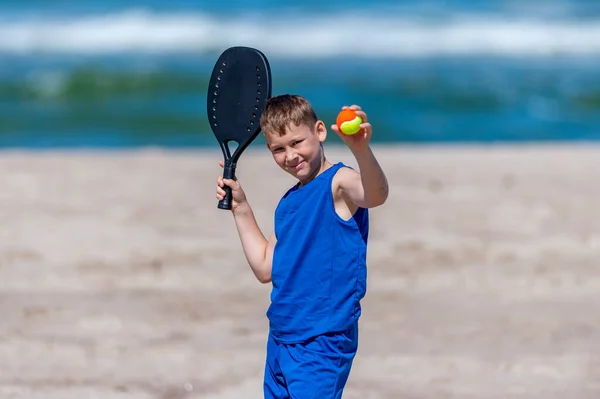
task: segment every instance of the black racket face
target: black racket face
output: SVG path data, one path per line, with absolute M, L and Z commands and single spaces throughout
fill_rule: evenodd
M 271 75 L 270 66 L 266 57 L 258 50 L 246 47 L 233 47 L 224 51 L 217 61 L 213 70 L 209 84 L 207 100 L 207 113 L 212 130 L 222 149 L 225 158 L 236 162 L 240 155 L 260 132 L 260 116 L 265 103 L 271 95 Z M 230 141 L 236 142 L 237 147 L 232 155 L 229 146 Z

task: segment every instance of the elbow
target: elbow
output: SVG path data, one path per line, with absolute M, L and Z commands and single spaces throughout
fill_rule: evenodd
M 386 202 L 387 198 L 386 196 L 385 198 L 383 198 L 379 199 L 372 204 L 371 208 L 373 208 L 378 207 L 382 205 Z
M 380 192 L 368 199 L 366 206 L 368 208 L 374 208 L 382 205 L 387 201 L 389 194 L 387 187 L 385 189 L 380 191 Z
M 265 284 L 269 283 L 272 281 L 270 268 L 267 270 L 261 270 L 256 272 L 255 275 L 257 279 L 260 283 Z
M 366 206 L 363 207 L 368 208 L 370 208 L 369 209 L 378 207 L 384 204 L 386 200 L 387 199 L 375 199 L 370 201 L 369 201 Z
M 380 206 L 384 204 L 387 200 L 389 195 L 389 187 L 386 181 L 386 183 L 379 191 L 377 197 L 376 205 L 374 206 Z

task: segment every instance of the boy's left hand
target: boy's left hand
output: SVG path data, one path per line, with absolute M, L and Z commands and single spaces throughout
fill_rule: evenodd
M 360 126 L 360 131 L 353 135 L 347 135 L 341 132 L 336 124 L 332 124 L 331 129 L 335 131 L 345 144 L 349 147 L 351 151 L 360 151 L 368 148 L 372 133 L 372 125 L 368 122 L 366 113 L 357 105 L 353 105 L 351 106 L 343 106 L 341 110 L 350 109 L 354 110 L 359 117 L 361 117 L 363 123 Z

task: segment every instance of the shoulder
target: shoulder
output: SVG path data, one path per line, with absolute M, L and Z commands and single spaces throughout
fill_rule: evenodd
M 350 184 L 352 184 L 357 181 L 360 181 L 360 173 L 354 169 L 346 165 L 342 164 L 338 171 L 335 174 L 332 181 L 332 190 L 337 191 L 346 187 Z
M 280 201 L 283 200 L 289 196 L 290 194 L 298 189 L 299 183 L 296 183 L 295 185 L 290 188 L 281 196 Z
M 280 210 L 284 207 L 286 206 L 287 201 L 286 201 L 290 195 L 291 194 L 298 188 L 298 184 L 297 184 L 290 188 L 280 197 L 274 212 L 276 216 Z
M 349 220 L 357 211 L 358 207 L 351 199 L 349 193 L 353 191 L 353 187 L 358 187 L 361 181 L 360 173 L 348 166 L 342 165 L 336 172 L 332 181 L 331 188 L 335 211 L 343 220 Z

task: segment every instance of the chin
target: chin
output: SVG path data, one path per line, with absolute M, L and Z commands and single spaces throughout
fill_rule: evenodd
M 309 165 L 305 165 L 305 167 L 295 173 L 295 175 L 299 180 L 303 180 L 310 179 L 316 175 L 317 171 Z
M 288 170 L 288 173 L 297 178 L 300 179 L 304 176 L 305 173 L 301 170 L 297 171 L 298 170 Z

